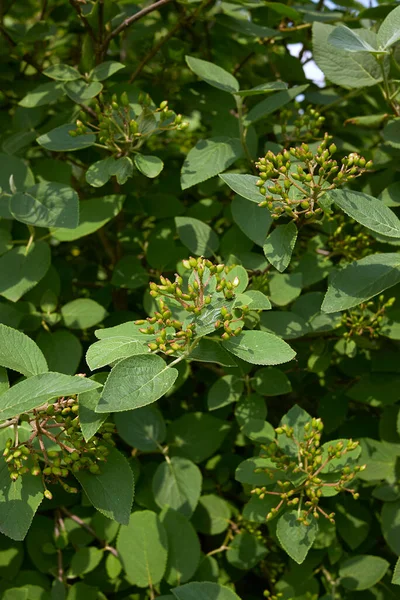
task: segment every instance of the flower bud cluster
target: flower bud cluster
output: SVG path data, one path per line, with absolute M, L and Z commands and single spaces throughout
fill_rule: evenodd
M 295 103 L 295 111 L 289 108 L 281 111 L 280 119 L 282 123 L 281 130 L 286 142 L 296 141 L 297 142 L 303 141 L 307 142 L 320 138 L 320 131 L 326 119 L 316 110 L 310 106 L 309 106 L 303 114 L 299 113 L 300 104 Z M 293 126 L 288 128 L 289 124 Z M 297 114 L 296 118 L 293 117 Z
M 150 282 L 150 295 L 158 302 L 159 310 L 145 320 L 137 320 L 134 324 L 147 326 L 139 330 L 144 334 L 157 336 L 148 345 L 149 349 L 155 352 L 160 351 L 167 355 L 175 354 L 177 352 L 186 352 L 194 339 L 196 331 L 196 323 L 192 322 L 188 324 L 173 318 L 172 311 L 168 306 L 168 299 L 179 303 L 181 307 L 195 318 L 201 315 L 205 308 L 211 305 L 214 291 L 208 294 L 211 282 L 213 282 L 213 289 L 218 295 L 222 293 L 227 300 L 232 300 L 235 295 L 235 289 L 239 283 L 238 277 L 231 281 L 222 276 L 234 267 L 227 267 L 223 264 L 214 264 L 209 260 L 202 257 L 197 258 L 191 257 L 182 261 L 183 267 L 191 272 L 186 288 L 183 289 L 183 278 L 177 273 L 173 281 L 166 277 L 160 275 L 160 283 Z M 234 323 L 239 322 L 248 311 L 248 306 L 244 306 L 232 312 L 226 307 L 222 307 L 219 318 L 215 323 L 216 330 L 223 327 L 224 331 L 221 337 L 225 340 L 237 335 L 241 332 L 243 324 L 233 328 Z
M 278 436 L 284 435 L 288 440 L 292 440 L 297 448 L 297 459 L 284 453 L 277 440 L 262 448 L 269 459 L 275 464 L 277 469 L 287 475 L 284 480 L 278 480 L 276 488 L 273 492 L 265 486 L 254 488 L 251 493 L 256 495 L 262 499 L 267 495 L 274 495 L 280 498 L 279 504 L 266 515 L 267 521 L 275 517 L 283 506 L 298 508 L 298 521 L 307 526 L 310 522 L 310 517 L 317 519 L 322 515 L 331 522 L 334 522 L 334 513 L 328 514 L 319 506 L 319 502 L 325 488 L 333 487 L 336 492 L 346 491 L 352 494 L 353 498 L 357 499 L 359 495 L 355 490 L 347 487 L 360 471 L 364 470 L 366 466 L 346 466 L 335 471 L 336 481 L 324 480 L 322 472 L 332 460 L 339 459 L 348 453 L 354 451 L 360 443 L 351 440 L 341 441 L 328 447 L 326 458 L 320 446 L 320 442 L 323 426 L 321 419 L 314 418 L 304 426 L 304 436 L 302 441 L 296 439 L 294 429 L 285 424 L 275 429 Z M 258 473 L 263 472 L 271 478 L 274 478 L 274 471 L 268 468 L 258 468 L 254 471 Z M 295 475 L 299 475 L 299 483 L 293 483 L 296 479 Z
M 377 339 L 380 335 L 380 331 L 386 320 L 385 313 L 388 308 L 392 307 L 396 300 L 396 297 L 391 297 L 385 303 L 383 294 L 379 296 L 377 301 L 372 300 L 357 306 L 343 314 L 341 324 L 347 329 L 343 335 L 344 339 L 349 339 L 353 337 L 359 337 L 365 335 L 371 339 Z
M 338 148 L 332 142 L 332 136 L 326 135 L 314 154 L 305 142 L 299 147 L 292 147 L 277 154 L 270 151 L 256 163 L 260 178 L 256 183 L 265 199 L 258 206 L 268 207 L 272 214 L 272 219 L 278 219 L 284 215 L 296 220 L 300 218 L 309 221 L 322 216 L 323 208 L 317 203 L 327 191 L 338 187 L 359 176 L 372 166 L 372 162 L 354 153 L 341 159 L 341 167 L 332 157 Z
M 41 477 L 45 488 L 45 496 L 51 500 L 51 492 L 46 488 L 46 484 L 53 483 L 59 483 L 67 492 L 78 493 L 77 489 L 65 481 L 72 474 L 82 470 L 87 470 L 95 475 L 101 472 L 100 463 L 106 461 L 111 446 L 115 445 L 112 436 L 115 430 L 114 424 L 107 422 L 102 425 L 96 435 L 86 442 L 80 428 L 78 399 L 74 398 L 60 398 L 56 402 L 23 414 L 19 418 L 19 422 L 29 422 L 32 432 L 28 441 L 19 442 L 17 424 L 15 422 L 15 437 L 7 440 L 3 454 L 8 467 L 11 480 L 16 481 L 19 477 L 28 473 L 32 475 Z M 45 439 L 58 449 L 46 450 Z
M 88 113 L 81 111 L 76 122 L 76 128 L 69 131 L 71 138 L 90 133 L 97 133 L 99 141 L 107 150 L 117 157 L 123 156 L 136 151 L 142 146 L 144 141 L 152 135 L 163 131 L 182 130 L 187 129 L 189 125 L 180 114 L 176 115 L 173 111 L 169 109 L 167 100 L 162 101 L 156 109 L 151 108 L 151 100 L 148 94 L 139 93 L 139 103 L 147 116 L 155 118 L 159 114 L 157 125 L 153 128 L 141 130 L 141 115 L 137 117 L 131 106 L 127 92 L 123 92 L 119 97 L 115 93 L 107 103 L 101 93 L 93 107 Z

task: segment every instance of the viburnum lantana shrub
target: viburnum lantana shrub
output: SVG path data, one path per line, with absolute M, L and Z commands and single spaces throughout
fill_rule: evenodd
M 240 600 L 395 600 L 400 590 L 400 176 L 400 5 L 380 2 L 368 9 L 359 2 L 165 0 L 149 3 L 127 0 L 3 0 L 0 4 L 0 590 L 2 600 Z

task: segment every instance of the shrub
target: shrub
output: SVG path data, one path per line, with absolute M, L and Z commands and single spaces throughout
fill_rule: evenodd
M 0 207 L 0 503 L 0 588 L 3 599 L 250 600 L 326 600 L 362 598 L 396 599 L 400 582 L 400 526 L 399 299 L 400 266 L 399 91 L 400 7 L 389 3 L 366 9 L 352 0 L 338 4 L 235 1 L 231 3 L 159 0 L 153 4 L 107 0 L 65 0 L 4 2 L 0 10 L 1 102 Z M 318 85 L 304 74 L 312 59 L 325 76 Z

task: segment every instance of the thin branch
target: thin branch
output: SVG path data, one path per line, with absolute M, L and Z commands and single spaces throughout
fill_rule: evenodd
M 96 539 L 101 543 L 105 550 L 107 550 L 111 553 L 116 557 L 119 558 L 118 552 L 114 547 L 110 546 L 103 540 L 99 537 L 93 528 L 84 521 L 78 516 L 72 513 L 65 507 L 61 506 L 60 508 L 61 512 L 71 519 L 87 531 Z
M 104 40 L 102 49 L 104 53 L 107 49 L 112 39 L 113 39 L 128 28 L 131 24 L 140 19 L 151 12 L 168 3 L 173 0 L 158 0 L 158 1 L 144 8 L 125 20 L 108 35 Z
M 142 60 L 130 78 L 129 83 L 132 83 L 139 75 L 148 62 L 157 54 L 160 49 L 165 43 L 169 41 L 178 30 L 183 27 L 189 26 L 193 20 L 195 20 L 198 15 L 212 0 L 203 0 L 203 1 L 194 12 L 194 13 L 185 17 L 178 21 L 174 27 L 158 42 Z
M 81 7 L 78 1 L 76 0 L 69 0 L 69 2 L 76 12 L 83 25 L 87 31 L 89 35 L 96 45 L 97 39 L 95 33 L 93 29 L 89 23 L 86 18 L 82 13 Z
M 184 23 L 179 20 L 176 25 L 159 41 L 143 59 L 134 72 L 130 78 L 128 83 L 132 83 L 138 76 L 141 72 L 145 66 L 158 52 L 163 45 L 182 27 Z

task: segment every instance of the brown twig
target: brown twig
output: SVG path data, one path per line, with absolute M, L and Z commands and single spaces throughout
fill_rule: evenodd
M 161 47 L 173 37 L 173 36 L 180 28 L 189 26 L 194 19 L 196 18 L 203 8 L 204 8 L 213 0 L 204 0 L 192 14 L 182 18 L 183 19 L 179 19 L 175 26 L 158 42 L 142 60 L 130 78 L 129 83 L 132 83 L 136 79 L 143 69 L 148 62 L 157 54 Z
M 132 83 L 138 76 L 141 72 L 145 66 L 158 52 L 163 45 L 182 27 L 183 23 L 184 22 L 178 21 L 174 27 L 159 41 L 143 59 L 138 66 L 130 78 L 128 83 Z
M 76 12 L 80 20 L 91 38 L 96 45 L 97 43 L 97 38 L 93 29 L 89 23 L 86 18 L 82 13 L 81 7 L 78 1 L 76 0 L 69 0 L 69 2 Z
M 151 12 L 168 3 L 173 0 L 158 0 L 158 1 L 144 8 L 126 19 L 107 36 L 104 41 L 102 45 L 102 50 L 103 54 L 105 53 L 112 39 L 113 39 L 128 28 L 131 24 L 140 19 Z
M 87 531 L 96 539 L 100 542 L 103 547 L 116 557 L 119 558 L 117 550 L 113 547 L 108 545 L 105 541 L 100 538 L 92 527 L 86 523 L 78 516 L 71 512 L 65 507 L 61 505 L 60 509 L 66 516 L 70 518 L 79 525 Z

